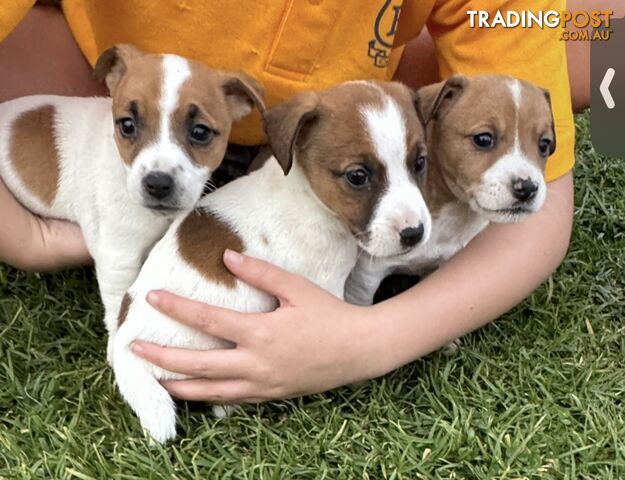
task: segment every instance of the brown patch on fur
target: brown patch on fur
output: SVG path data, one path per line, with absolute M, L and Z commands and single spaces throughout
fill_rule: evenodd
M 365 107 L 384 107 L 384 93 L 391 96 L 400 107 L 405 119 L 409 143 L 424 142 L 424 130 L 414 110 L 410 90 L 399 84 L 376 82 L 369 84 L 357 82 L 342 84 L 319 93 L 305 92 L 279 105 L 267 112 L 265 126 L 274 154 L 283 167 L 288 166 L 294 155 L 308 178 L 314 178 L 311 187 L 319 199 L 348 225 L 354 234 L 366 232 L 375 207 L 387 184 L 386 168 L 376 154 L 374 145 L 359 111 Z M 363 188 L 352 188 L 345 178 L 345 171 L 363 166 L 370 172 L 370 185 Z
M 430 159 L 424 195 L 429 208 L 434 216 L 444 204 L 457 200 L 468 203 L 473 192 L 480 184 L 482 174 L 500 158 L 513 148 L 516 130 L 516 106 L 508 84 L 515 79 L 501 75 L 482 75 L 469 78 L 449 105 L 441 104 L 441 111 L 435 112 L 427 128 Z M 553 139 L 553 122 L 550 106 L 543 90 L 527 82 L 521 81 L 521 100 L 518 115 L 520 149 L 540 170 L 544 169 L 546 159 L 539 154 L 538 143 L 541 136 L 548 136 Z M 490 131 L 497 140 L 495 148 L 489 151 L 481 151 L 473 145 L 473 135 Z M 434 100 L 446 83 L 442 82 L 433 86 L 424 87 L 418 94 L 422 103 L 426 105 L 433 104 Z
M 260 238 L 263 245 L 267 246 L 269 245 L 269 241 L 267 236 L 264 234 L 262 234 Z
M 60 174 L 60 160 L 58 148 L 54 137 L 55 129 L 54 125 L 55 107 L 48 105 L 24 112 L 14 121 L 11 129 L 10 150 L 10 157 L 16 172 L 24 184 L 40 201 L 49 206 L 54 202 L 56 196 Z
M 196 209 L 185 218 L 178 228 L 178 242 L 179 252 L 182 258 L 205 277 L 208 281 L 218 283 L 230 288 L 234 288 L 236 284 L 236 279 L 223 263 L 223 254 L 227 248 L 242 253 L 244 246 L 242 240 L 227 223 L 211 212 L 203 209 Z
M 118 328 L 124 323 L 126 319 L 131 305 L 133 300 L 131 296 L 127 292 L 123 298 L 120 307 L 118 317 Z

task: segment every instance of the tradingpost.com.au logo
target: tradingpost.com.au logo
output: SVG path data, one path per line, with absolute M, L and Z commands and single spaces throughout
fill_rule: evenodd
M 561 28 L 562 32 L 560 36 L 560 40 L 581 41 L 608 41 L 613 30 L 609 30 L 611 18 L 613 14 L 613 10 L 593 10 L 557 11 L 553 10 L 545 11 L 533 11 L 529 10 L 517 11 L 510 10 L 504 11 L 498 10 L 494 13 L 482 10 L 467 10 L 470 28 Z M 567 30 L 567 26 L 575 26 L 580 30 Z M 592 28 L 606 27 L 593 32 Z

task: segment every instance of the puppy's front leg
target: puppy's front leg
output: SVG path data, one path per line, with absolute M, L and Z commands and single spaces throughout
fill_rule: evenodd
M 348 303 L 365 306 L 373 303 L 374 296 L 383 279 L 390 273 L 388 268 L 376 259 L 363 252 L 362 251 L 358 262 L 350 274 L 346 282 L 344 298 Z
M 109 365 L 112 365 L 113 355 L 113 342 L 118 326 L 118 321 L 120 308 L 123 297 L 137 277 L 141 266 L 141 259 L 116 256 L 107 256 L 101 259 L 96 259 L 96 271 L 101 297 L 105 311 L 104 322 L 108 333 L 107 358 Z

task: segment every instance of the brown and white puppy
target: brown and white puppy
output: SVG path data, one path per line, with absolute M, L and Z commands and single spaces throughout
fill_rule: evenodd
M 254 104 L 259 104 L 262 90 L 258 83 L 243 74 L 221 72 L 174 55 L 145 54 L 130 45 L 119 45 L 103 53 L 95 68 L 96 76 L 106 81 L 113 98 L 86 98 L 51 96 L 28 96 L 0 104 L 0 173 L 8 188 L 26 207 L 39 215 L 74 221 L 80 225 L 90 253 L 94 257 L 101 295 L 105 308 L 105 322 L 110 335 L 115 332 L 121 299 L 138 274 L 142 262 L 151 247 L 163 234 L 177 213 L 190 208 L 199 200 L 206 182 L 223 159 L 232 123 L 250 112 Z
M 275 107 L 266 114 L 265 126 L 275 157 L 269 158 L 262 168 L 223 187 L 200 201 L 198 208 L 176 221 L 153 249 L 126 297 L 114 348 L 114 372 L 121 394 L 140 418 L 141 424 L 154 439 L 162 442 L 175 437 L 175 409 L 172 399 L 157 380 L 184 378 L 177 374 L 163 370 L 134 355 L 128 347 L 134 339 L 142 339 L 164 345 L 195 349 L 222 348 L 229 345 L 222 340 L 204 335 L 166 317 L 153 309 L 144 299 L 151 289 L 164 289 L 210 304 L 246 312 L 262 312 L 276 309 L 276 299 L 237 280 L 224 266 L 221 259 L 226 248 L 266 260 L 309 279 L 341 299 L 346 279 L 356 262 L 359 247 L 372 255 L 392 255 L 408 251 L 427 240 L 430 230 L 430 216 L 421 197 L 419 185 L 425 173 L 425 136 L 409 89 L 397 83 L 351 82 L 317 93 L 307 92 Z M 223 408 L 216 408 L 215 413 L 224 414 Z
M 346 300 L 356 304 L 367 305 L 372 303 L 374 294 L 384 277 L 395 271 L 427 274 L 454 255 L 491 222 L 508 223 L 520 222 L 543 205 L 547 191 L 543 173 L 547 157 L 554 153 L 556 144 L 553 116 L 548 92 L 527 82 L 503 75 L 483 75 L 470 78 L 457 74 L 446 81 L 422 88 L 418 93 L 419 112 L 427 125 L 429 160 L 428 172 L 423 192 L 433 220 L 431 237 L 421 247 L 405 254 L 375 258 L 364 251 L 346 284 Z

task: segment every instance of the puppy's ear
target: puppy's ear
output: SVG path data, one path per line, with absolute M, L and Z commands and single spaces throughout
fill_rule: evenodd
M 556 139 L 555 123 L 554 119 L 552 106 L 551 97 L 549 90 L 545 89 L 541 89 L 543 92 L 548 104 L 551 117 L 551 126 L 553 138 L 553 141 L 550 146 L 549 155 L 553 155 L 555 153 L 557 140 Z
M 115 89 L 119 82 L 126 72 L 128 63 L 134 58 L 137 58 L 145 54 L 140 49 L 128 44 L 118 44 L 104 51 L 97 60 L 93 73 L 96 80 L 105 82 L 112 96 Z
M 262 114 L 265 110 L 264 99 L 264 88 L 257 80 L 241 72 L 226 73 L 226 78 L 222 86 L 232 117 L 235 122 L 249 114 L 255 105 Z
M 314 92 L 307 91 L 300 94 L 287 101 L 281 103 L 267 111 L 263 120 L 265 131 L 274 154 L 286 175 L 290 171 L 295 154 L 304 144 L 310 132 L 310 127 L 319 119 L 319 96 Z
M 425 126 L 432 120 L 436 120 L 440 118 L 450 109 L 460 96 L 468 82 L 468 78 L 463 75 L 458 74 L 451 77 L 445 81 L 423 87 L 417 91 L 415 105 L 418 115 Z

